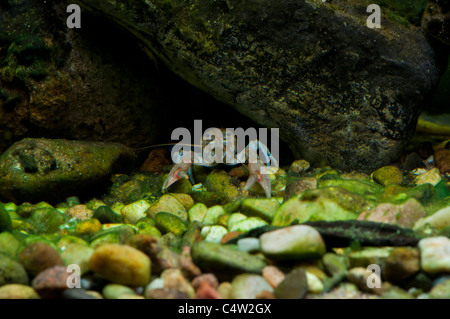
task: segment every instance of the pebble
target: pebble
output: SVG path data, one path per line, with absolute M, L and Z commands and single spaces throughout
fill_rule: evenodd
M 178 216 L 181 220 L 185 221 L 189 218 L 186 210 L 182 203 L 175 197 L 169 194 L 165 194 L 162 196 L 147 209 L 146 213 L 148 217 L 154 218 L 157 213 L 162 212 L 170 213 Z
M 265 199 L 253 198 L 249 198 L 244 200 L 241 204 L 241 213 L 247 216 L 254 217 L 258 217 L 264 220 L 269 223 L 271 223 L 276 212 L 280 206 L 279 201 L 275 198 Z
M 332 253 L 327 253 L 322 257 L 322 261 L 327 272 L 332 276 L 339 276 L 343 277 L 347 275 L 347 267 L 348 261 L 346 257 Z
M 347 275 L 347 279 L 351 282 L 355 284 L 361 290 L 366 292 L 375 294 L 379 295 L 384 292 L 383 288 L 383 284 L 381 278 L 378 274 L 367 269 L 362 267 L 356 267 L 351 269 L 350 269 Z
M 176 300 L 185 299 L 189 299 L 189 296 L 185 293 L 173 288 L 158 288 L 154 289 L 149 289 L 145 294 L 145 298 L 148 299 L 178 299 Z
M 65 211 L 65 214 L 73 218 L 75 218 L 81 220 L 89 219 L 93 217 L 93 211 L 87 208 L 86 205 L 81 204 L 77 205 L 76 205 L 69 208 Z
M 203 220 L 205 216 L 208 209 L 208 208 L 205 204 L 201 203 L 197 203 L 191 207 L 188 212 L 189 220 L 190 224 L 191 223 L 194 221 L 203 222 Z
M 101 230 L 102 226 L 100 222 L 96 219 L 92 218 L 93 219 L 86 219 L 79 222 L 77 224 L 74 233 L 82 236 L 87 235 L 92 235 Z
M 50 299 L 61 298 L 64 290 L 69 288 L 68 283 L 71 278 L 69 277 L 71 273 L 67 271 L 67 268 L 63 266 L 54 266 L 43 271 L 36 276 L 33 280 L 31 284 L 34 290 L 38 293 L 41 298 Z
M 258 238 L 255 238 L 249 237 L 247 238 L 243 238 L 238 240 L 237 243 L 238 249 L 245 252 L 252 253 L 260 251 L 260 242 Z
M 262 273 L 263 278 L 275 289 L 284 279 L 285 275 L 280 269 L 275 266 L 270 265 L 263 268 Z
M 221 299 L 230 299 L 230 295 L 232 287 L 231 283 L 226 281 L 220 283 L 217 289 L 217 291 Z
M 421 268 L 426 272 L 430 274 L 434 274 L 443 272 L 450 273 L 450 239 L 446 237 L 441 236 L 439 237 L 431 237 L 422 239 L 419 241 L 419 245 L 421 261 Z
M 222 237 L 221 243 L 224 244 L 228 243 L 231 240 L 241 235 L 243 233 L 239 231 L 232 231 L 234 232 L 229 232 Z
M 140 171 L 145 172 L 157 173 L 161 173 L 166 165 L 170 165 L 171 163 L 169 159 L 170 157 L 169 151 L 165 148 L 158 148 L 149 152 L 149 153 L 146 159 L 142 165 L 140 169 Z
M 310 163 L 307 161 L 302 159 L 300 160 L 295 160 L 291 165 L 289 169 L 289 172 L 297 173 L 298 174 L 302 173 L 306 171 L 310 168 Z
M 450 279 L 446 279 L 439 283 L 434 286 L 429 293 L 430 300 L 431 299 L 450 299 Z
M 297 267 L 288 273 L 285 277 L 283 281 L 279 283 L 275 289 L 274 294 L 277 299 L 303 299 L 306 295 L 308 291 L 308 285 L 306 273 L 302 268 Z
M 302 179 L 301 180 L 289 182 L 286 186 L 284 195 L 284 199 L 285 201 L 296 195 L 300 194 L 306 190 L 315 189 L 317 188 L 317 179 L 312 177 L 306 177 Z
M 416 274 L 420 269 L 420 259 L 419 250 L 414 247 L 399 247 L 392 250 L 389 256 L 386 260 L 383 274 L 387 281 L 394 282 L 401 281 Z
M 414 226 L 414 229 L 417 229 L 428 224 L 438 230 L 440 230 L 450 226 L 450 206 L 446 206 L 448 207 L 443 208 L 436 212 L 432 215 L 422 219 L 418 220 Z
M 146 217 L 146 213 L 147 209 L 151 206 L 150 203 L 145 200 L 140 200 L 135 202 L 134 202 L 123 207 L 120 212 L 124 219 L 126 223 L 132 224 L 136 224 L 139 220 Z
M 321 257 L 325 252 L 326 248 L 323 240 L 319 233 L 312 227 L 305 225 L 297 225 L 279 229 L 273 231 L 267 232 L 260 236 L 261 250 L 264 255 L 270 259 L 312 259 Z
M 191 249 L 192 258 L 195 264 L 205 272 L 213 272 L 218 276 L 227 278 L 234 275 L 237 273 L 261 273 L 262 269 L 266 266 L 266 262 L 261 258 L 238 250 L 231 245 L 223 245 L 203 241 L 194 243 Z M 222 269 L 218 274 L 217 269 Z
M 183 246 L 182 251 L 180 257 L 180 262 L 182 271 L 191 277 L 200 276 L 202 272 L 198 266 L 194 264 L 191 254 L 191 247 L 189 246 Z
M 393 185 L 398 185 L 402 184 L 403 180 L 402 172 L 401 171 L 398 167 L 394 166 L 385 166 L 378 169 L 372 173 L 372 179 L 379 184 L 383 186 Z
M 162 272 L 161 277 L 164 281 L 164 288 L 175 289 L 185 294 L 190 298 L 193 298 L 195 294 L 195 290 L 187 279 L 183 275 L 179 269 L 167 269 Z
M 13 259 L 5 255 L 0 254 L 0 286 L 8 284 L 22 284 L 26 285 L 29 281 L 27 272 L 21 264 Z
M 413 227 L 416 222 L 426 214 L 424 207 L 416 200 L 413 198 L 411 198 L 401 205 L 396 205 L 389 203 L 383 203 L 370 210 L 364 212 L 359 215 L 357 219 L 398 225 L 402 227 L 409 228 Z
M 247 216 L 241 213 L 234 213 L 229 216 L 227 223 L 228 230 L 229 230 L 234 227 L 235 224 L 242 220 L 248 219 L 247 218 Z
M 112 209 L 107 206 L 102 205 L 98 207 L 93 211 L 93 215 L 92 217 L 98 220 L 103 224 L 114 223 L 120 223 L 122 220 L 122 215 L 120 214 L 115 213 Z
M 79 288 L 74 288 L 72 289 L 67 289 L 63 290 L 62 294 L 62 298 L 67 299 L 103 299 L 103 297 L 100 293 L 93 291 L 86 291 L 85 289 Z
M 215 205 L 207 209 L 204 219 L 202 221 L 204 225 L 215 225 L 219 223 L 219 218 L 224 215 L 226 215 L 226 211 L 224 210 L 223 206 L 217 205 Z
M 434 154 L 434 161 L 436 166 L 442 174 L 449 173 L 450 173 L 450 149 L 439 149 L 441 150 L 437 150 Z
M 31 287 L 26 285 L 20 284 L 7 284 L 0 287 L 0 299 L 40 299 L 40 298 L 36 291 Z
M 80 268 L 80 274 L 82 275 L 90 271 L 89 262 L 91 257 L 94 252 L 94 248 L 81 244 L 68 244 L 65 248 L 61 253 L 61 257 L 65 265 L 69 265 L 74 264 L 78 265 Z
M 57 210 L 53 208 L 41 208 L 33 211 L 33 212 L 28 220 L 36 228 L 37 232 L 42 233 L 53 233 L 58 231 L 59 227 L 66 222 L 67 215 L 62 214 Z
M 315 275 L 307 271 L 305 272 L 308 286 L 308 292 L 311 293 L 315 294 L 319 294 L 324 290 L 324 286 L 321 280 Z
M 201 285 L 205 282 L 207 282 L 210 287 L 214 289 L 217 289 L 219 285 L 219 283 L 217 277 L 212 273 L 208 273 L 206 274 L 202 274 L 197 276 L 193 279 L 191 283 L 192 287 L 196 290 L 200 288 Z
M 89 264 L 90 269 L 105 278 L 115 283 L 133 286 L 144 286 L 150 281 L 151 262 L 149 257 L 140 251 L 130 246 L 117 244 L 106 244 L 95 249 L 95 250 L 90 259 Z
M 172 233 L 177 236 L 181 236 L 187 229 L 186 223 L 177 215 L 171 213 L 163 212 L 159 212 L 154 216 L 155 224 L 156 228 L 163 234 Z
M 229 228 L 229 231 L 234 232 L 234 231 L 238 231 L 244 233 L 256 228 L 268 225 L 268 223 L 262 219 L 258 217 L 249 217 L 238 221 L 234 223 L 233 224 L 231 228 Z
M 265 290 L 266 290 L 272 293 L 273 289 L 262 276 L 254 274 L 240 274 L 233 279 L 231 283 L 230 299 L 256 299 L 256 296 Z
M 23 247 L 22 243 L 12 234 L 9 232 L 5 231 L 0 233 L 0 253 L 6 254 L 7 255 L 15 259 L 17 259 L 18 255 L 20 251 Z
M 194 299 L 220 299 L 220 296 L 216 289 L 213 288 L 209 282 L 205 281 L 201 283 L 199 288 L 197 289 L 196 290 L 194 297 Z
M 403 164 L 403 168 L 408 171 L 415 170 L 413 169 L 421 168 L 425 167 L 425 163 L 424 165 L 422 158 L 415 152 L 411 152 L 413 153 L 408 154 L 405 159 Z
M 12 231 L 13 227 L 12 226 L 12 222 L 10 216 L 8 212 L 3 206 L 4 205 L 0 204 L 0 232 L 8 231 Z
M 193 207 L 194 203 L 194 201 L 192 197 L 188 194 L 182 193 L 172 193 L 171 195 L 177 199 L 184 207 L 187 210 L 185 211 L 189 211 L 189 209 Z
M 110 283 L 112 284 L 107 284 L 102 290 L 102 295 L 103 295 L 105 299 L 118 299 L 123 295 L 131 295 L 136 294 L 134 290 L 127 286 L 118 284 Z
M 206 241 L 216 243 L 221 243 L 221 241 L 223 237 L 228 231 L 225 227 L 216 225 L 212 226 L 206 226 L 202 228 L 201 233 L 201 237 Z
M 415 176 L 414 183 L 416 185 L 420 185 L 428 183 L 434 186 L 435 186 L 442 180 L 440 172 L 438 168 L 432 168 L 424 173 L 420 174 L 416 177 Z
M 367 247 L 359 251 L 354 251 L 348 254 L 350 267 L 354 268 L 357 267 L 361 267 L 365 268 L 372 264 L 377 264 L 383 269 L 386 261 L 390 254 L 393 248 L 391 247 Z
M 64 263 L 57 250 L 45 243 L 41 242 L 35 242 L 28 245 L 23 249 L 21 251 L 19 255 L 19 261 L 24 267 L 28 273 L 35 276 L 46 269 L 50 268 L 54 266 L 63 266 Z

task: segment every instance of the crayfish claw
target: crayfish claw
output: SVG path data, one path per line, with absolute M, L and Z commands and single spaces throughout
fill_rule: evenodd
M 162 191 L 164 192 L 167 188 L 182 178 L 190 179 L 189 178 L 188 170 L 192 167 L 192 163 L 180 163 L 175 165 L 174 165 L 168 175 L 162 187 Z

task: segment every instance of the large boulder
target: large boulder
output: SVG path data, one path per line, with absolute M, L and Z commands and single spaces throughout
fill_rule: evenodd
M 132 167 L 136 155 L 133 150 L 123 145 L 116 143 L 86 142 L 80 141 L 37 139 L 28 138 L 14 144 L 0 156 L 0 199 L 18 202 L 25 201 L 29 202 L 46 200 L 51 201 L 62 200 L 75 194 L 81 196 L 92 196 L 106 190 L 111 174 L 128 170 Z
M 378 167 L 397 159 L 414 130 L 423 100 L 438 81 L 439 71 L 434 54 L 420 28 L 398 19 L 382 10 L 382 24 L 380 29 L 371 29 L 365 24 L 369 15 L 366 1 L 342 1 L 329 3 L 318 0 L 287 0 L 283 1 L 257 0 L 242 1 L 234 0 L 196 0 L 187 2 L 183 0 L 141 0 L 119 1 L 79 0 L 72 2 L 83 4 L 83 9 L 109 17 L 132 33 L 175 72 L 185 80 L 238 110 L 264 127 L 279 127 L 281 138 L 287 142 L 294 153 L 316 163 L 326 161 L 341 168 Z

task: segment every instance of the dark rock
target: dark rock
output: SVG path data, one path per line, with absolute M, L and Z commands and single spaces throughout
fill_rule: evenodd
M 12 224 L 11 219 L 8 213 L 4 208 L 2 204 L 0 204 L 0 232 L 7 231 L 11 231 L 12 229 Z
M 437 84 L 439 74 L 433 52 L 423 34 L 418 30 L 393 21 L 384 15 L 382 29 L 373 30 L 366 27 L 366 4 L 350 1 L 340 1 L 333 4 L 291 0 L 281 2 L 265 1 L 217 1 L 199 0 L 194 2 L 154 0 L 150 1 L 135 0 L 122 4 L 80 0 L 87 10 L 95 10 L 113 19 L 135 35 L 173 70 L 184 79 L 222 101 L 231 105 L 261 125 L 269 127 L 281 127 L 280 136 L 289 144 L 295 155 L 316 163 L 325 160 L 334 166 L 345 167 L 379 167 L 398 158 L 407 140 L 413 133 L 423 97 Z M 391 41 L 399 37 L 403 41 Z
M 445 43 L 450 45 L 450 2 L 447 0 L 431 0 L 427 5 L 424 12 L 422 20 L 422 26 L 426 31 L 427 33 Z
M 434 154 L 434 151 L 432 143 L 428 142 L 424 142 L 422 143 L 416 147 L 415 152 L 424 160 L 428 159 L 428 158 Z
M 325 243 L 327 249 L 334 247 L 344 247 L 349 245 L 356 240 L 363 246 L 416 246 L 419 240 L 411 229 L 407 229 L 394 225 L 375 222 L 350 220 L 348 221 L 327 221 L 309 222 L 303 223 L 313 227 L 318 230 Z
M 104 190 L 111 174 L 120 169 L 125 170 L 131 165 L 135 155 L 133 151 L 123 145 L 115 143 L 87 142 L 62 140 L 36 139 L 28 138 L 14 144 L 0 156 L 0 196 L 5 199 L 13 201 L 22 201 L 61 200 L 71 194 L 89 194 L 96 193 L 100 190 Z
M 275 289 L 274 294 L 277 299 L 301 299 L 305 297 L 308 290 L 308 285 L 305 271 L 301 268 L 296 268 L 288 273 L 285 278 Z
M 94 218 L 98 220 L 103 224 L 112 223 L 120 223 L 122 220 L 122 215 L 115 213 L 112 209 L 107 206 L 100 206 L 94 210 L 92 218 Z
M 412 152 L 405 157 L 403 164 L 403 169 L 409 171 L 413 170 L 417 168 L 425 168 L 425 164 L 424 164 L 422 159 L 416 152 Z
M 62 298 L 67 299 L 99 299 L 90 294 L 86 293 L 86 290 L 79 288 L 75 288 L 71 289 L 67 289 L 62 292 Z
M 34 242 L 22 249 L 19 255 L 19 261 L 24 267 L 28 273 L 34 276 L 47 269 L 56 266 L 64 266 L 64 263 L 59 254 L 54 248 L 47 244 L 42 242 Z

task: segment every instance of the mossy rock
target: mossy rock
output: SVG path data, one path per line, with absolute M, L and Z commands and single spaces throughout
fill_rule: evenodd
M 171 232 L 172 233 L 178 236 L 180 236 L 187 230 L 187 226 L 185 222 L 180 218 L 176 215 L 170 213 L 164 212 L 160 212 L 155 215 L 155 226 L 164 234 Z

